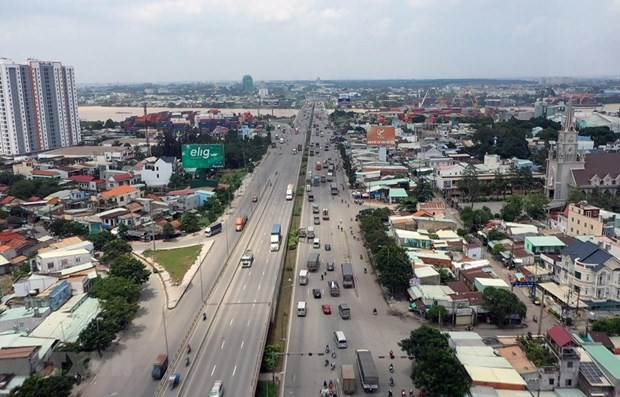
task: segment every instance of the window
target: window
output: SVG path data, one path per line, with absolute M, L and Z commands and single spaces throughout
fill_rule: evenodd
M 47 265 L 48 269 L 53 269 L 54 267 L 54 263 L 52 262 L 48 262 Z
M 580 280 L 581 278 L 581 273 L 577 271 L 576 272 L 575 270 L 574 275 L 575 278 Z
M 555 378 L 554 380 L 554 378 L 550 378 L 549 381 L 549 385 L 554 385 Z
M 568 361 L 567 364 L 567 368 L 573 368 L 573 363 L 572 361 Z
M 566 386 L 571 386 L 572 384 L 572 379 L 566 379 Z

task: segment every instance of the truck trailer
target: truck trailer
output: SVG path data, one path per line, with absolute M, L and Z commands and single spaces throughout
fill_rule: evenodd
M 354 369 L 353 365 L 349 364 L 343 364 L 341 367 L 342 384 L 343 392 L 350 395 L 355 393 L 355 376 Z
M 309 254 L 307 262 L 307 267 L 308 271 L 312 271 L 313 272 L 318 270 L 320 266 L 320 254 L 315 252 L 313 252 Z
M 279 251 L 280 247 L 281 239 L 281 225 L 279 224 L 274 224 L 272 227 L 271 235 L 270 240 L 270 247 L 271 251 Z

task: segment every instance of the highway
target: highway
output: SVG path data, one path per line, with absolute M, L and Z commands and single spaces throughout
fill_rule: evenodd
M 220 327 L 219 317 L 214 318 L 218 308 L 217 299 L 222 299 L 227 291 L 215 288 L 232 279 L 238 267 L 236 262 L 249 242 L 252 229 L 258 230 L 252 239 L 261 240 L 261 233 L 270 233 L 271 220 L 260 221 L 269 225 L 259 230 L 254 214 L 258 216 L 268 208 L 275 208 L 280 199 L 284 201 L 286 170 L 295 175 L 292 183 L 296 182 L 296 174 L 292 167 L 282 167 L 283 163 L 297 162 L 298 169 L 302 155 L 293 156 L 285 149 L 279 156 L 280 144 L 277 148 L 269 150 L 256 168 L 253 177 L 237 192 L 237 196 L 223 218 L 223 232 L 210 238 L 214 243 L 200 269 L 196 274 L 175 309 L 171 310 L 166 309 L 165 293 L 159 279 L 154 274 L 144 285 L 137 314 L 128 330 L 122 334 L 119 342 L 104 352 L 102 358 L 94 357 L 90 366 L 94 375 L 77 390 L 83 395 L 98 397 L 119 396 L 152 396 L 159 393 L 157 389 L 161 382 L 151 380 L 152 363 L 158 354 L 167 352 L 171 359 L 184 348 L 185 338 L 189 336 L 189 342 L 199 358 L 192 351 L 192 366 L 179 368 L 184 375 L 198 365 L 206 367 L 215 360 L 202 360 L 198 348 L 209 332 L 213 332 Z M 255 254 L 256 265 L 249 269 L 256 278 L 261 259 L 275 263 L 282 253 L 270 253 L 267 241 Z M 248 214 L 249 219 L 245 230 L 241 233 L 234 230 L 236 214 Z M 204 243 L 207 239 L 202 233 L 196 236 L 188 236 L 183 239 L 183 245 Z M 202 300 L 213 290 L 207 309 L 208 320 L 202 323 L 201 314 Z M 289 138 L 302 143 L 304 136 L 300 131 L 300 135 L 288 134 Z M 254 305 L 230 304 L 226 309 L 248 307 Z M 260 285 L 260 290 L 270 290 L 273 295 L 274 286 Z M 258 361 L 262 352 L 262 345 L 255 348 Z M 258 203 L 251 203 L 252 195 L 260 196 Z M 230 251 L 232 259 L 229 267 L 225 268 Z M 190 325 L 198 318 L 194 331 Z M 148 248 L 138 245 L 135 250 Z M 279 215 L 272 211 L 269 217 Z M 226 363 L 233 356 L 224 358 Z M 177 394 L 184 389 L 176 388 Z M 284 213 L 290 217 L 290 210 Z M 278 205 L 282 211 L 284 206 Z M 271 197 L 272 192 L 278 193 Z
M 407 358 L 399 357 L 393 360 L 396 373 L 390 374 L 388 368 L 390 360 L 386 357 L 391 349 L 399 356 L 403 354 L 395 343 L 408 336 L 413 327 L 400 318 L 388 314 L 386 302 L 366 260 L 366 252 L 360 240 L 352 237 L 360 235 L 354 217 L 362 207 L 354 205 L 348 190 L 345 173 L 341 168 L 336 174 L 336 183 L 344 185 L 346 190 L 337 196 L 331 196 L 328 182 L 311 189 L 320 208 L 328 208 L 331 219 L 314 226 L 322 244 L 331 243 L 331 251 L 313 249 L 310 243 L 299 244 L 296 273 L 305 268 L 309 252 L 320 251 L 321 267 L 318 272 L 310 272 L 308 284 L 301 286 L 295 279 L 294 298 L 289 312 L 295 313 L 298 300 L 307 302 L 308 312 L 306 317 L 292 316 L 289 335 L 287 342 L 283 396 L 307 396 L 318 395 L 324 381 L 333 380 L 339 382 L 341 364 L 355 364 L 355 349 L 368 348 L 373 354 L 380 377 L 379 395 L 387 395 L 389 376 L 395 379 L 394 396 L 397 390 L 411 388 L 411 382 L 409 378 L 410 362 Z M 308 170 L 325 175 L 327 171 L 315 171 L 315 162 L 330 157 L 336 161 L 341 160 L 336 145 L 331 145 L 328 153 L 323 150 L 324 142 L 328 141 L 331 133 L 326 133 L 324 138 L 316 136 L 314 128 L 311 140 L 321 143 L 321 157 L 309 157 Z M 343 331 L 347 337 L 348 349 L 336 349 L 336 359 L 323 355 L 326 345 L 335 350 L 333 333 L 336 329 Z M 356 284 L 355 289 L 343 289 L 342 276 L 340 265 L 343 261 L 352 263 Z M 305 199 L 301 225 L 306 227 L 312 225 L 313 217 L 310 203 Z M 327 280 L 336 280 L 340 285 L 340 297 L 331 297 L 327 288 Z M 338 306 L 345 302 L 351 309 L 351 320 L 342 320 L 338 313 Z M 331 305 L 332 315 L 322 314 L 321 305 L 326 303 Z M 319 123 L 319 131 L 324 131 L 328 119 L 326 112 Z M 312 297 L 312 288 L 319 288 L 323 291 L 320 300 Z M 324 365 L 325 358 L 337 364 L 335 371 Z M 327 261 L 335 261 L 335 271 L 326 270 Z M 358 372 L 356 367 L 357 393 L 364 393 L 360 389 Z M 326 271 L 327 276 L 322 281 L 320 273 Z M 372 314 L 373 307 L 379 309 L 376 316 Z M 368 267 L 368 274 L 363 273 L 364 267 Z
M 175 363 L 170 372 L 180 372 L 182 377 L 181 385 L 175 389 L 166 389 L 162 396 L 190 396 L 205 395 L 216 380 L 223 380 L 226 396 L 253 396 L 275 300 L 274 292 L 279 281 L 284 252 L 283 244 L 288 232 L 294 201 L 285 201 L 285 191 L 288 184 L 296 184 L 302 156 L 292 154 L 291 149 L 304 141 L 304 133 L 294 134 L 289 127 L 289 132 L 282 136 L 287 141 L 270 150 L 270 154 L 262 163 L 257 177 L 265 176 L 264 192 L 256 205 L 254 213 L 230 254 L 229 259 L 207 302 L 208 320 L 199 325 L 189 340 L 192 349 L 188 368 L 183 359 Z M 283 243 L 279 251 L 270 252 L 270 233 L 274 223 L 281 223 Z M 239 261 L 245 249 L 251 249 L 254 254 L 254 262 L 250 268 L 241 268 Z M 245 201 L 250 202 L 251 193 L 246 195 Z

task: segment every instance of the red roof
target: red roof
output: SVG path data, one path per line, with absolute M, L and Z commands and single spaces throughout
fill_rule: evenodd
M 37 196 L 33 196 L 29 198 L 25 201 L 27 202 L 31 202 L 30 203 L 34 202 L 41 201 L 41 198 Z
M 121 181 L 128 180 L 132 179 L 132 175 L 128 173 L 124 173 L 120 174 L 117 174 L 112 176 L 112 178 L 116 181 Z
M 21 239 L 23 238 L 21 234 L 15 232 L 9 231 L 2 231 L 4 232 L 0 232 L 0 244 L 3 244 L 16 239 Z
M 556 344 L 560 347 L 564 347 L 568 345 L 573 344 L 573 340 L 572 336 L 564 327 L 560 326 L 555 326 L 549 329 L 548 329 L 547 333 Z
M 4 192 L 8 190 L 9 190 L 10 187 L 6 185 L 0 185 L 0 192 Z
M 15 201 L 15 196 L 8 196 L 6 197 L 0 201 L 0 205 L 5 205 L 10 204 L 14 199 Z
M 42 170 L 33 170 L 32 173 L 32 175 L 51 176 L 57 176 L 57 172 L 56 171 Z
M 72 176 L 68 178 L 68 180 L 77 182 L 82 183 L 87 183 L 92 181 L 96 179 L 95 178 L 94 176 L 86 175 L 75 175 L 77 176 Z
M 168 192 L 167 196 L 181 196 L 193 194 L 195 192 L 191 189 L 184 189 L 180 190 L 177 190 Z

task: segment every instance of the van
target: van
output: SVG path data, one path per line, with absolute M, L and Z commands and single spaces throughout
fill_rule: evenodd
M 306 186 L 306 190 L 307 192 L 311 192 L 312 190 L 312 186 L 311 184 L 307 184 Z
M 336 344 L 339 349 L 347 348 L 347 341 L 345 335 L 342 331 L 335 331 L 334 334 L 334 340 Z
M 319 248 L 321 247 L 320 240 L 319 238 L 314 238 L 313 243 L 313 248 Z
M 302 317 L 306 316 L 307 310 L 307 306 L 305 301 L 299 301 L 297 307 L 297 315 L 298 317 Z M 346 340 L 345 343 L 346 345 Z
M 338 306 L 338 310 L 341 318 L 344 319 L 350 319 L 350 309 L 348 305 L 346 304 L 339 304 Z

